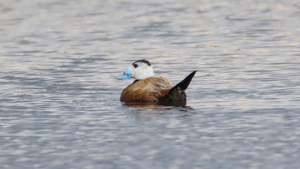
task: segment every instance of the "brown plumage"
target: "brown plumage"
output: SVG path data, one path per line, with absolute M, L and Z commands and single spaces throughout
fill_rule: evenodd
M 135 101 L 142 102 L 156 102 L 160 100 L 160 98 L 164 97 L 169 91 L 173 86 L 169 80 L 163 77 L 159 76 L 153 76 L 145 79 L 136 81 L 134 82 L 123 90 L 120 100 L 124 102 L 137 102 Z
M 196 72 L 197 71 L 194 71 L 183 80 L 175 86 L 173 86 L 169 80 L 163 77 L 159 76 L 152 76 L 141 80 L 137 80 L 123 90 L 120 99 L 123 102 L 172 102 L 177 101 L 186 103 L 186 95 L 185 90 L 188 86 L 193 77 Z

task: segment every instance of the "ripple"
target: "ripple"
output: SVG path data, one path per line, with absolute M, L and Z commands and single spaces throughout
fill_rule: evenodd
M 300 83 L 299 72 L 299 31 L 298 13 L 299 3 L 292 1 L 281 3 L 270 1 L 259 2 L 245 1 L 188 1 L 184 3 L 178 0 L 172 1 L 79 1 L 75 3 L 69 0 L 62 2 L 57 1 L 31 2 L 4 0 L 0 5 L 1 34 L 0 57 L 1 64 L 0 75 L 0 138 L 1 148 L 0 161 L 2 168 L 62 168 L 130 168 L 297 168 L 299 164 L 299 105 Z M 143 104 L 123 104 L 118 100 L 122 91 L 132 80 L 119 81 L 114 78 L 134 61 L 144 58 L 148 59 L 153 65 L 156 74 L 167 77 L 175 84 L 193 70 L 199 70 L 187 90 L 187 106 Z

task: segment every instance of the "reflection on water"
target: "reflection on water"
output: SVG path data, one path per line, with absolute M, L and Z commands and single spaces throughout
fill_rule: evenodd
M 121 168 L 210 168 L 298 168 L 300 164 L 300 123 L 299 119 L 300 91 L 299 63 L 300 41 L 299 2 L 295 0 L 281 2 L 268 0 L 262 2 L 255 0 L 247 1 L 227 0 L 211 1 L 207 0 L 169 1 L 69 1 L 28 1 L 2 0 L 0 4 L 0 137 L 0 168 Z M 144 58 L 152 63 L 156 74 L 166 77 L 176 84 L 192 70 L 198 70 L 187 91 L 187 105 L 175 104 L 124 104 L 119 101 L 120 94 L 133 80 L 118 82 L 114 77 L 132 62 Z
M 129 102 L 123 103 L 124 105 L 133 107 L 137 107 L 152 108 L 162 106 L 169 106 L 182 107 L 186 106 L 186 101 L 173 101 L 171 102 L 153 102 L 155 103 L 151 102 Z

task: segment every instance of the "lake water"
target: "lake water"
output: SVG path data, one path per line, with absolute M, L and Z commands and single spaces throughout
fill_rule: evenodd
M 263 169 L 295 169 L 300 167 L 300 23 L 300 2 L 296 0 L 283 1 L 275 0 L 220 0 L 216 1 L 202 0 L 131 1 L 127 0 L 63 0 L 0 0 L 0 163 L 2 169 L 30 169 L 39 168 L 72 169 L 113 169 L 117 168 L 128 169 L 179 169 L 183 168 L 228 169 L 240 168 Z M 168 77 L 174 85 L 194 70 L 199 70 L 186 91 L 188 96 L 187 107 L 144 105 L 124 105 L 119 100 L 120 94 L 125 87 L 132 83 L 133 79 L 118 81 L 113 77 L 122 73 L 132 62 L 145 58 L 152 63 L 156 74 Z

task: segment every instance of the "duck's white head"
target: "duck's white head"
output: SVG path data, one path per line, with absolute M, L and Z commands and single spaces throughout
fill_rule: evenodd
M 131 78 L 138 80 L 144 79 L 150 77 L 150 76 L 154 76 L 154 72 L 152 67 L 149 61 L 148 61 L 144 59 L 136 61 L 130 66 L 130 67 L 125 70 L 124 74 L 115 77 L 120 80 L 124 79 Z

